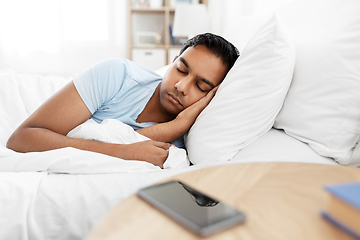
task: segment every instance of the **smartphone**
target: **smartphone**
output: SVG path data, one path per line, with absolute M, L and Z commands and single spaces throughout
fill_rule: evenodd
M 207 236 L 245 221 L 245 214 L 230 206 L 216 200 L 190 187 L 179 181 L 172 181 L 140 189 L 136 194 L 148 202 L 158 209 L 172 218 L 179 223 L 193 232 L 201 236 Z

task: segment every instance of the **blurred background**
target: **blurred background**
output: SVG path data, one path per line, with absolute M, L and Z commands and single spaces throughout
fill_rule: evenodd
M 193 0 L 0 0 L 0 69 L 12 69 L 20 73 L 28 73 L 60 75 L 66 77 L 70 76 L 104 59 L 115 57 L 123 57 L 146 64 L 150 62 L 149 68 L 153 69 L 169 63 L 179 50 L 182 37 L 178 38 L 172 35 L 176 10 L 180 7 L 186 5 L 194 6 L 203 3 L 206 8 L 208 27 L 207 31 L 222 35 L 227 26 L 231 26 L 236 31 L 232 22 L 235 16 L 253 16 L 265 14 L 273 11 L 279 6 L 292 0 L 209 0 L 205 1 Z M 147 31 L 144 26 L 150 26 Z M 185 38 L 189 37 L 183 32 Z M 161 55 L 156 55 L 159 50 Z

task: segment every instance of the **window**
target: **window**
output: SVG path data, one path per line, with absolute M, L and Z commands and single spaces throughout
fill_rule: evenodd
M 56 53 L 63 41 L 104 41 L 108 40 L 108 1 L 102 0 L 13 0 L 9 1 L 0 1 L 0 17 L 1 41 L 3 48 L 8 52 L 18 52 L 18 54 L 24 56 L 35 51 L 44 51 L 50 53 Z

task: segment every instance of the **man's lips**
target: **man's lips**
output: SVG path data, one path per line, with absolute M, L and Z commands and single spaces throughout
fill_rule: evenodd
M 176 104 L 178 104 L 182 106 L 183 106 L 179 100 L 178 98 L 171 94 L 168 94 L 170 98 L 170 100 Z

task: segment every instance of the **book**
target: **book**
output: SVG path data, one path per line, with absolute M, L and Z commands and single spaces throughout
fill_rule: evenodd
M 327 209 L 321 212 L 321 215 L 328 221 L 332 224 L 350 235 L 356 239 L 360 240 L 360 182 L 353 182 L 355 183 L 339 184 L 337 185 L 325 186 L 325 190 L 329 192 L 330 196 L 329 204 Z
M 175 42 L 172 31 L 172 25 L 169 25 L 169 29 L 170 39 L 171 45 L 175 45 Z

